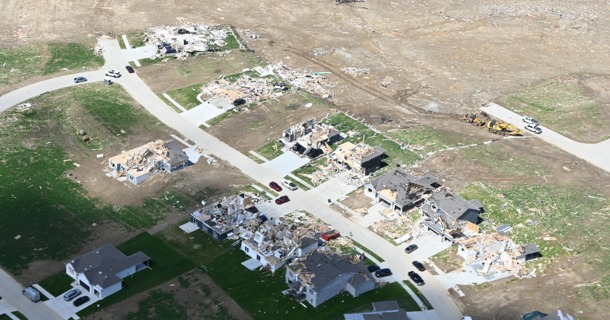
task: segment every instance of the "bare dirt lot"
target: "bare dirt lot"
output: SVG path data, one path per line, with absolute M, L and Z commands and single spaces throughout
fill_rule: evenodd
M 348 5 L 337 5 L 331 0 L 311 0 L 299 2 L 258 1 L 254 2 L 177 0 L 173 2 L 127 1 L 22 1 L 8 0 L 0 3 L 0 9 L 7 17 L 0 22 L 0 40 L 3 46 L 25 46 L 35 42 L 63 41 L 92 42 L 96 33 L 117 34 L 140 30 L 152 25 L 176 24 L 182 21 L 232 24 L 240 28 L 248 28 L 261 35 L 261 40 L 249 44 L 265 59 L 271 61 L 282 60 L 290 66 L 333 72 L 332 78 L 338 82 L 333 99 L 340 108 L 376 121 L 388 115 L 399 121 L 409 121 L 421 110 L 450 113 L 471 108 L 495 98 L 502 97 L 536 83 L 562 75 L 586 73 L 609 74 L 610 67 L 610 20 L 605 17 L 610 8 L 606 1 L 514 1 L 509 3 L 497 1 L 370 1 Z M 475 180 L 506 187 L 518 182 L 569 184 L 575 181 L 574 187 L 592 182 L 607 194 L 608 175 L 550 146 L 526 140 L 518 142 L 506 139 L 480 149 L 443 152 L 422 162 L 419 167 L 442 177 L 457 190 Z M 505 319 L 492 311 L 499 305 L 507 319 L 533 309 L 568 308 L 578 316 L 589 319 L 603 319 L 607 313 L 608 297 L 588 300 L 572 289 L 583 281 L 595 284 L 594 278 L 608 273 L 597 269 L 592 277 L 583 262 L 588 256 L 573 260 L 565 260 L 549 270 L 547 276 L 515 284 L 511 282 L 495 284 L 490 288 L 465 289 L 468 295 L 463 307 L 478 319 Z M 346 76 L 339 70 L 344 67 L 370 67 L 369 74 L 356 78 Z M 432 117 L 421 122 L 440 121 L 449 129 L 464 125 L 448 118 Z M 234 143 L 239 139 L 226 136 L 230 144 L 242 150 L 256 148 L 255 140 L 239 145 Z M 607 82 L 585 83 L 596 92 L 607 92 Z M 328 53 L 315 59 L 313 53 L 317 47 Z M 560 268 L 569 269 L 567 281 L 562 281 Z M 385 78 L 387 86 L 382 88 L 380 81 Z M 540 307 L 541 300 L 548 303 Z M 478 130 L 468 127 L 462 130 Z

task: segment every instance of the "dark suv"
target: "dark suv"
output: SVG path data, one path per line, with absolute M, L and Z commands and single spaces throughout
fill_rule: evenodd
M 413 252 L 418 249 L 418 246 L 416 244 L 412 244 L 410 245 L 405 248 L 405 252 L 408 254 L 409 254 Z
M 379 278 L 389 276 L 393 275 L 392 274 L 391 270 L 387 268 L 383 268 L 385 269 L 381 269 L 375 272 L 375 276 Z

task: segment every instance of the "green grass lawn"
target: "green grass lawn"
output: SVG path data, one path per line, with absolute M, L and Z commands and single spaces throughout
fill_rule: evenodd
M 476 147 L 464 149 L 464 159 L 478 166 L 489 168 L 491 172 L 499 176 L 514 177 L 532 177 L 552 174 L 553 169 L 542 161 L 534 161 L 512 151 L 508 146 L 500 144 L 489 144 L 485 145 L 480 145 Z
M 34 75 L 39 74 L 43 64 L 40 47 L 28 47 L 17 49 L 9 48 L 0 48 L 0 85 L 7 85 L 20 82 Z
M 146 45 L 145 40 L 144 42 L 145 36 L 146 35 L 142 32 L 132 32 L 127 34 L 126 35 L 127 39 L 130 45 L 137 48 L 137 47 L 141 47 Z
M 188 319 L 188 306 L 176 302 L 172 293 L 157 290 L 153 290 L 148 297 L 140 302 L 138 311 L 130 313 L 123 319 L 128 320 L 152 320 L 156 319 L 160 320 L 173 319 Z
M 272 140 L 256 150 L 254 151 L 268 160 L 271 160 L 283 154 L 282 147 L 278 141 L 279 140 Z
M 392 130 L 387 134 L 401 141 L 407 145 L 423 147 L 424 148 L 417 153 L 423 154 L 440 150 L 445 148 L 482 142 L 484 140 L 481 139 L 446 130 L 421 126 L 414 128 Z
M 192 260 L 175 250 L 162 240 L 145 232 L 116 247 L 128 256 L 140 251 L 151 257 L 150 269 L 139 272 L 134 275 L 124 279 L 124 288 L 120 291 L 78 313 L 82 317 L 94 313 L 98 310 L 124 300 L 138 293 L 145 291 L 170 280 L 196 267 Z M 99 303 L 100 307 L 96 307 Z
M 336 297 L 316 308 L 311 307 L 305 308 L 296 302 L 282 295 L 281 291 L 287 289 L 285 282 L 283 269 L 275 275 L 259 272 L 253 272 L 248 270 L 239 263 L 250 258 L 238 250 L 231 250 L 220 256 L 207 265 L 207 271 L 214 281 L 226 291 L 235 300 L 256 319 L 288 319 L 295 320 L 302 319 L 306 320 L 315 319 L 343 319 L 343 313 L 366 311 L 371 310 L 371 302 L 391 300 L 397 300 L 400 306 L 410 311 L 419 310 L 417 305 L 399 284 L 394 283 L 364 294 L 355 298 L 348 294 L 344 294 Z M 257 295 L 253 299 L 253 293 Z
M 65 69 L 78 71 L 84 68 L 89 69 L 93 69 L 101 67 L 104 62 L 103 57 L 95 55 L 92 48 L 86 45 L 77 43 L 72 43 L 64 44 L 57 43 L 53 44 L 49 44 L 49 51 L 51 56 L 44 66 L 41 74 L 49 74 L 58 72 Z
M 408 150 L 403 150 L 400 145 L 381 134 L 376 133 L 360 122 L 353 119 L 342 113 L 337 113 L 323 120 L 324 123 L 332 124 L 340 131 L 346 133 L 353 130 L 356 134 L 338 143 L 339 144 L 350 141 L 355 144 L 363 142 L 371 146 L 378 146 L 384 149 L 388 158 L 384 160 L 388 165 L 387 167 L 393 168 L 398 164 L 405 166 L 410 166 L 420 159 L 418 155 Z
M 201 102 L 196 97 L 202 92 L 202 88 L 205 84 L 201 83 L 197 83 L 190 86 L 174 90 L 166 93 L 171 97 L 183 107 L 188 110 L 197 107 Z
M 366 254 L 367 255 L 371 256 L 381 263 L 385 262 L 385 260 L 376 254 L 371 250 L 352 239 L 352 241 L 356 247 L 357 247 L 364 251 Z
M 75 281 L 65 273 L 65 270 L 63 270 L 37 283 L 54 296 L 58 296 L 71 289 L 72 288 L 70 284 Z
M 584 142 L 593 143 L 607 139 L 610 135 L 607 118 L 604 114 L 605 105 L 596 101 L 595 90 L 585 85 L 585 80 L 590 76 L 584 75 L 576 75 L 572 76 L 559 77 L 537 83 L 499 99 L 498 103 L 518 113 L 534 117 L 547 127 L 573 139 Z

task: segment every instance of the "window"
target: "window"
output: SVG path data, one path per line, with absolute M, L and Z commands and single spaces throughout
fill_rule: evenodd
M 248 247 L 244 247 L 244 251 L 247 252 L 249 252 L 249 248 Z
M 256 259 L 260 261 L 261 257 L 258 255 L 257 254 Z

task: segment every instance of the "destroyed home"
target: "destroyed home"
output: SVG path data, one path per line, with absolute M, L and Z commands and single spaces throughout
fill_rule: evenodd
M 455 236 L 459 236 L 462 232 L 460 228 L 469 226 L 469 223 L 475 225 L 479 223 L 480 219 L 479 215 L 484 212 L 482 204 L 477 199 L 468 201 L 446 188 L 441 188 L 428 197 L 425 201 L 419 208 L 420 214 L 425 218 L 424 223 L 425 227 L 441 236 L 443 240 L 447 240 L 453 242 Z
M 364 186 L 364 195 L 372 199 L 377 203 L 383 204 L 394 210 L 401 212 L 407 211 L 424 201 L 423 196 L 440 187 L 438 181 L 434 176 L 427 174 L 419 178 L 414 176 L 399 168 L 397 168 L 377 178 L 372 180 Z
M 252 258 L 244 263 L 250 270 L 261 267 L 274 272 L 278 270 L 285 264 L 287 260 L 296 257 L 301 257 L 315 250 L 318 246 L 318 234 L 313 225 L 300 225 L 291 223 L 282 217 L 278 220 L 272 220 L 258 226 L 255 231 L 248 231 L 241 234 L 242 240 L 240 249 Z
M 287 145 L 290 149 L 301 157 L 306 156 L 312 159 L 324 154 L 329 154 L 334 150 L 329 146 L 343 139 L 340 133 L 331 126 L 321 123 L 316 123 L 315 118 L 313 118 L 303 123 L 295 125 L 283 131 L 282 138 L 280 141 L 283 145 Z
M 259 214 L 257 209 L 254 211 L 254 199 L 249 195 L 242 194 L 232 197 L 225 197 L 219 202 L 208 205 L 203 208 L 192 213 L 190 217 L 190 222 L 194 223 L 202 230 L 218 240 L 223 240 L 232 235 L 234 230 L 239 227 L 247 224 L 258 225 L 266 220 L 265 216 Z
M 346 170 L 350 170 L 355 173 L 367 176 L 381 168 L 382 162 L 385 156 L 385 150 L 377 146 L 373 147 L 363 143 L 357 144 L 357 145 L 350 142 L 345 142 L 338 147 L 334 152 L 330 154 L 329 161 L 333 166 Z
M 85 291 L 101 299 L 103 299 L 121 290 L 123 287 L 122 279 L 134 274 L 149 267 L 150 258 L 145 254 L 140 252 L 127 256 L 111 244 L 107 244 L 101 247 L 83 255 L 73 260 L 66 264 L 66 274 L 75 280 L 77 285 L 85 289 Z
M 166 142 L 159 140 L 155 141 L 122 153 L 109 159 L 108 164 L 117 178 L 125 176 L 129 182 L 138 185 L 147 179 L 156 172 L 173 172 L 190 164 L 187 154 L 183 151 L 181 143 L 173 139 Z
M 200 96 L 201 100 L 216 104 L 218 104 L 213 101 L 224 100 L 229 102 L 229 104 L 238 105 L 257 103 L 272 98 L 277 98 L 283 95 L 283 87 L 273 82 L 273 79 L 269 77 L 263 77 L 257 72 L 246 68 L 243 73 L 239 75 L 235 79 L 231 78 L 215 80 L 205 85 L 202 89 Z
M 316 307 L 346 290 L 354 297 L 374 289 L 377 284 L 358 255 L 346 255 L 333 253 L 328 250 L 323 251 L 319 249 L 302 258 L 297 259 L 288 265 L 285 278 L 286 282 L 290 289 L 286 292 L 301 301 L 305 300 L 314 307 Z
M 158 51 L 157 53 L 159 57 L 168 56 L 186 57 L 190 55 L 204 54 L 208 52 L 214 52 L 229 44 L 229 38 L 237 40 L 237 38 L 230 27 L 226 26 L 209 26 L 205 24 L 187 24 L 177 27 L 173 26 L 157 27 L 149 29 L 145 36 L 145 42 L 156 47 Z

